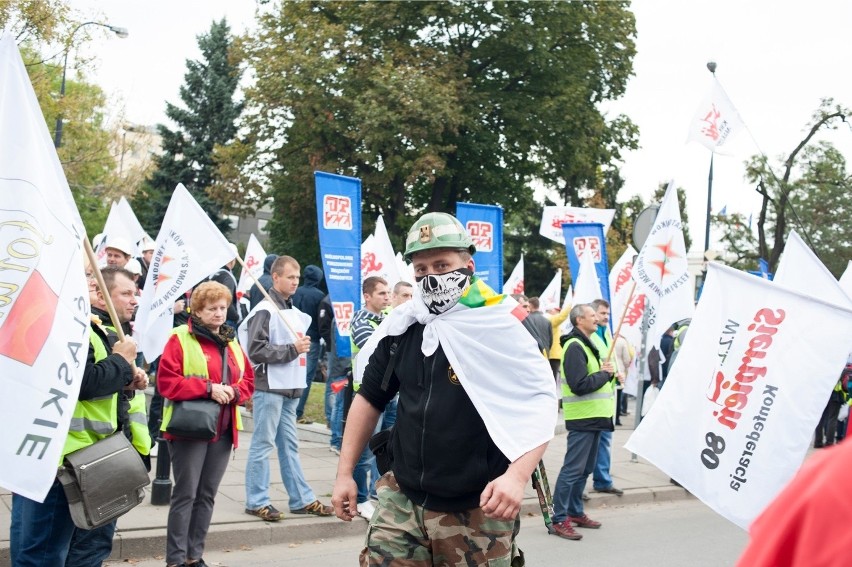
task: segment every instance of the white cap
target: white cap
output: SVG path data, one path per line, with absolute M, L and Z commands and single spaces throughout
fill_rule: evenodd
M 141 275 L 142 271 L 140 262 L 135 258 L 131 258 L 124 267 L 129 271 L 135 275 Z
M 107 238 L 105 248 L 108 249 L 110 248 L 118 250 L 129 256 L 133 254 L 133 249 L 129 242 L 125 239 L 120 237 L 113 238 Z

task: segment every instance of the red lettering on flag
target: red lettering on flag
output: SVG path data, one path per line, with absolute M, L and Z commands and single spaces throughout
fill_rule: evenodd
M 361 263 L 361 269 L 362 273 L 369 273 L 381 271 L 383 264 L 377 261 L 376 255 L 372 252 L 368 252 L 363 256 Z
M 352 220 L 351 201 L 349 197 L 334 195 L 325 195 L 323 202 L 323 226 L 327 229 L 334 229 L 347 230 L 352 229 Z
M 11 308 L 0 330 L 0 354 L 32 367 L 36 360 L 50 333 L 59 298 L 48 285 L 38 271 L 34 271 Z
M 483 221 L 467 221 L 466 228 L 472 239 L 474 245 L 479 252 L 491 252 L 493 249 L 493 227 L 492 223 Z

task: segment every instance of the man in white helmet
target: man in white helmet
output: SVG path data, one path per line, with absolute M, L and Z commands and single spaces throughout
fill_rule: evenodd
M 133 249 L 128 241 L 122 237 L 108 238 L 106 242 L 105 252 L 106 250 L 106 261 L 108 266 L 118 268 L 124 268 L 130 259 L 133 252 Z

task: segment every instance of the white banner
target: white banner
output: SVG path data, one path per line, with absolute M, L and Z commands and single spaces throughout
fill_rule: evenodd
M 403 278 L 399 272 L 395 254 L 382 216 L 379 215 L 374 233 L 366 239 L 361 248 L 361 282 L 368 277 L 375 276 L 381 277 L 386 280 L 390 289 Z
M 89 296 L 85 275 L 82 242 L 86 234 L 13 36 L 6 31 L 0 40 L 0 207 L 0 345 L 0 417 L 4 434 L 0 437 L 0 486 L 41 503 L 54 482 L 83 375 L 89 346 Z
M 141 246 L 143 238 L 148 236 L 139 222 L 126 198 L 122 196 L 118 202 L 113 202 L 102 233 L 102 237 L 97 250 L 99 261 L 103 259 L 103 265 L 106 265 L 105 251 L 110 242 L 119 239 L 123 239 L 132 247 L 131 256 L 136 257 L 141 256 Z
M 587 304 L 597 299 L 603 299 L 603 294 L 601 290 L 594 258 L 592 254 L 584 254 L 580 259 L 579 273 L 576 282 L 574 282 L 574 293 L 572 305 Z
M 545 312 L 553 308 L 560 309 L 562 274 L 562 270 L 558 269 L 554 277 L 539 297 L 540 303 L 540 311 Z
M 248 241 L 244 258 L 244 264 L 236 290 L 237 299 L 240 300 L 263 274 L 263 266 L 267 255 L 263 248 L 254 234 L 251 234 Z M 251 275 L 255 276 L 252 279 Z
M 697 110 L 689 126 L 687 141 L 696 141 L 712 151 L 716 151 L 739 132 L 745 129 L 744 125 L 736 110 L 718 81 L 714 79 L 710 91 Z
M 844 291 L 838 282 L 827 268 L 801 238 L 794 229 L 789 234 L 773 280 L 777 283 L 804 294 L 819 298 L 825 301 L 846 307 L 852 307 L 852 300 Z
M 182 184 L 178 184 L 172 196 L 157 238 L 153 255 L 137 313 L 135 331 L 146 360 L 150 363 L 161 354 L 172 327 L 174 302 L 206 277 L 234 259 L 234 252 L 230 244 Z
M 644 294 L 646 298 L 645 305 L 648 312 L 648 349 L 655 346 L 659 349 L 660 338 L 673 323 L 692 316 L 694 309 L 693 291 L 688 270 L 688 263 L 676 190 L 671 181 L 664 197 L 650 233 L 636 259 L 631 276 L 637 284 L 635 293 Z
M 852 312 L 808 297 L 771 282 L 722 266 L 710 263 L 704 289 L 685 341 L 655 404 L 626 445 L 627 449 L 643 456 L 727 519 L 745 529 L 796 472 L 806 453 L 816 424 L 848 355 L 847 341 L 829 340 L 825 337 L 848 337 L 852 331 Z
M 565 243 L 562 225 L 574 223 L 599 223 L 603 225 L 603 232 L 605 236 L 615 215 L 615 209 L 602 209 L 579 207 L 557 206 L 544 206 L 540 228 L 540 234 L 554 241 L 564 245 Z
M 512 294 L 524 294 L 524 259 L 522 253 L 519 261 L 504 284 L 503 289 L 503 294 L 511 295 Z

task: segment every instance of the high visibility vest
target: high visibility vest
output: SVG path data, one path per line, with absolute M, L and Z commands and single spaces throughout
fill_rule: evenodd
M 189 330 L 187 325 L 181 325 L 173 330 L 172 334 L 178 337 L 183 355 L 183 375 L 188 378 L 201 378 L 205 380 L 209 379 L 208 373 L 207 360 L 197 338 Z M 239 375 L 235 381 L 232 377 L 229 385 L 237 384 L 242 380 L 245 370 L 245 362 L 242 350 L 236 340 L 231 340 L 228 345 L 238 365 Z M 164 398 L 163 418 L 160 430 L 166 431 L 173 409 L 174 401 Z M 241 412 L 235 410 L 236 427 L 239 432 L 242 428 Z
M 71 419 L 69 430 L 61 456 L 60 465 L 64 459 L 65 455 L 91 445 L 115 432 L 118 426 L 117 419 L 118 395 L 116 393 L 89 400 L 78 400 L 74 407 Z M 90 331 L 90 343 L 93 349 L 96 363 L 106 358 L 108 354 L 106 346 L 96 333 Z
M 602 358 L 605 357 L 613 343 L 613 337 L 608 327 L 605 331 L 606 337 L 606 341 L 596 332 L 589 337 L 591 342 L 598 350 Z M 618 363 L 613 351 L 613 355 L 610 359 L 614 366 L 616 372 L 619 370 Z
M 674 336 L 673 346 L 674 350 L 679 350 L 682 345 L 683 340 L 682 336 L 686 331 L 689 327 L 689 325 L 685 325 L 680 327 L 675 331 Z
M 613 417 L 615 408 L 614 400 L 615 390 L 613 380 L 608 381 L 596 391 L 580 396 L 575 395 L 567 384 L 567 380 L 563 378 L 562 387 L 564 420 L 571 420 L 600 417 L 607 418 Z M 600 362 L 589 347 L 576 337 L 572 337 L 564 345 L 561 356 L 560 367 L 564 367 L 565 354 L 571 344 L 579 344 L 584 351 L 587 359 L 587 374 L 595 373 L 600 371 Z
M 350 331 L 351 359 L 351 364 L 354 371 L 355 365 L 355 360 L 357 355 L 361 349 L 355 342 L 351 335 L 351 328 Z M 361 383 L 359 380 L 353 380 L 353 391 L 358 391 L 360 387 Z M 374 330 L 378 328 L 379 324 L 375 321 L 371 319 L 367 319 L 367 322 L 372 326 Z M 354 378 L 354 372 L 353 375 Z
M 131 443 L 141 455 L 149 455 L 152 442 L 148 426 L 146 407 L 146 397 L 144 392 L 134 392 L 134 397 L 130 399 L 129 416 L 129 428 L 131 435 Z

